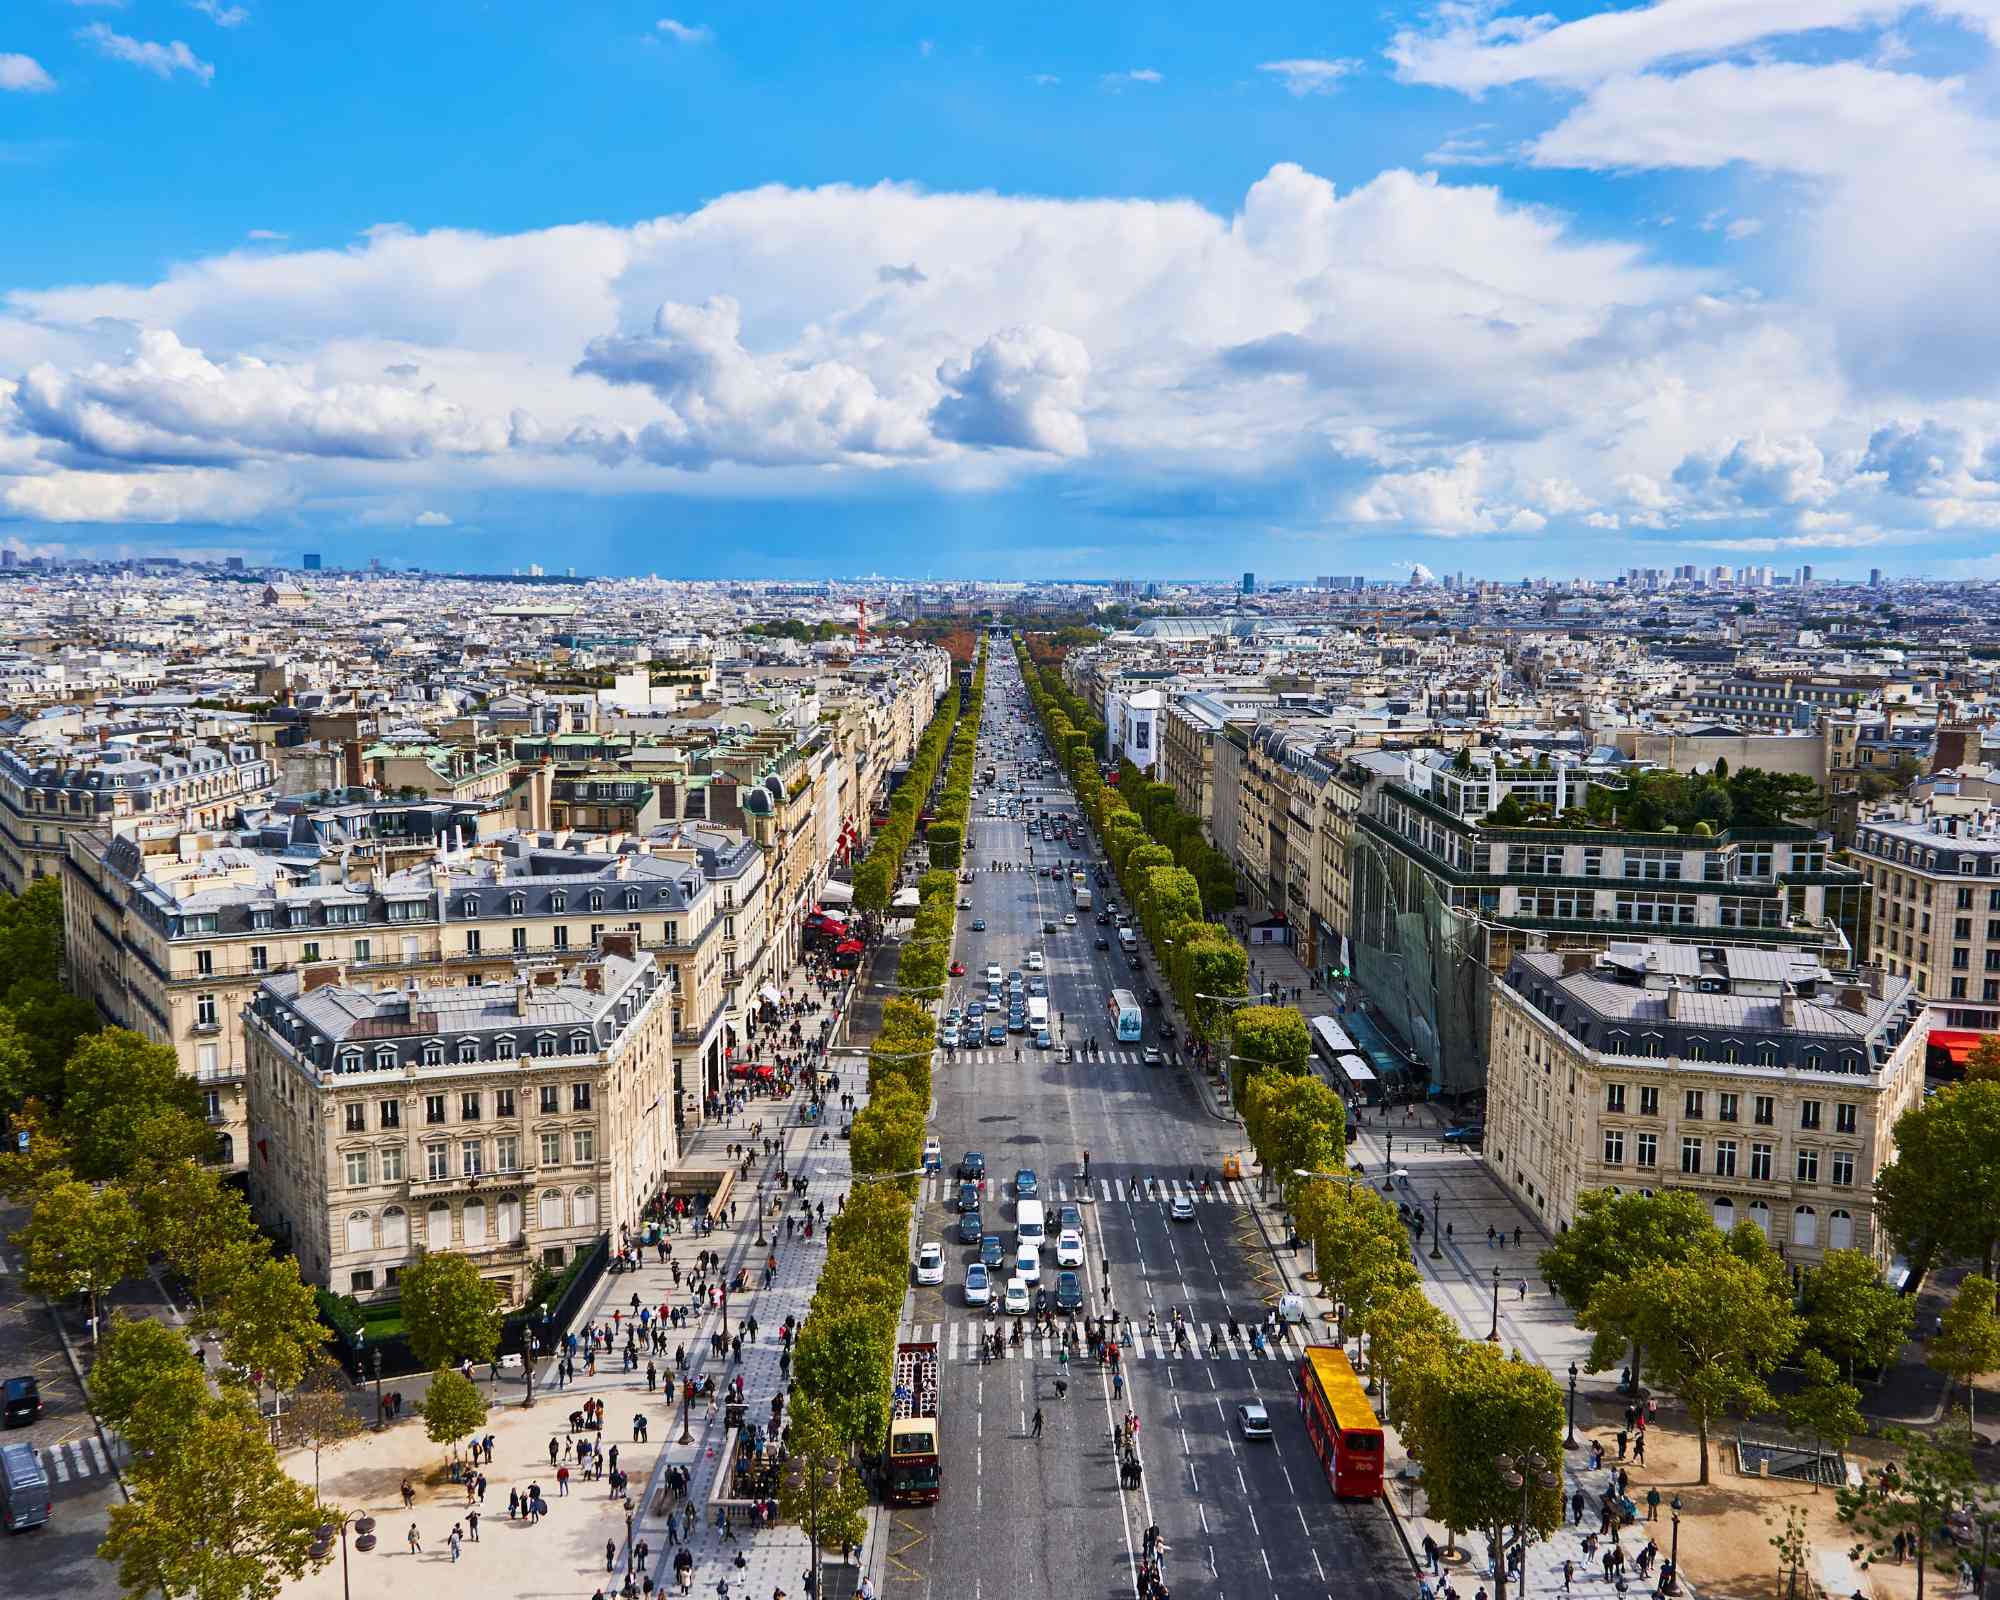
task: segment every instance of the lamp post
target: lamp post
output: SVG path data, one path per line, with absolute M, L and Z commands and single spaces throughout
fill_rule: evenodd
M 380 1432 L 385 1426 L 382 1387 L 382 1360 L 380 1347 L 376 1346 L 370 1352 L 375 1389 L 377 1412 L 374 1431 Z
M 1440 1243 L 1441 1233 L 1439 1222 L 1441 1199 L 1441 1190 L 1433 1188 L 1432 1244 L 1429 1253 L 1429 1259 L 1435 1261 L 1443 1259 Z
M 682 1428 L 678 1444 L 685 1446 L 693 1443 L 690 1427 L 691 1400 L 693 1391 L 691 1379 L 682 1374 L 680 1380 L 682 1395 Z
M 1578 1447 L 1575 1435 L 1574 1424 L 1579 1368 L 1573 1361 L 1568 1368 L 1569 1385 L 1568 1390 L 1567 1429 L 1565 1441 L 1565 1449 L 1574 1449 Z
M 1666 1592 L 1671 1594 L 1678 1593 L 1680 1586 L 1680 1570 L 1678 1564 L 1678 1533 L 1681 1519 L 1682 1505 L 1681 1497 L 1676 1493 L 1669 1502 L 1672 1519 L 1672 1535 L 1670 1561 L 1673 1569 L 1672 1581 Z
M 758 1226 L 755 1244 L 759 1249 L 767 1249 L 769 1242 L 765 1236 L 765 1226 L 766 1203 L 763 1183 L 761 1178 L 757 1186 L 756 1201 L 758 1212 Z
M 1550 1469 L 1552 1464 L 1534 1451 L 1517 1457 L 1501 1454 L 1494 1459 L 1503 1485 L 1520 1490 L 1520 1515 L 1515 1527 L 1523 1547 L 1523 1590 L 1525 1594 L 1525 1550 L 1529 1527 L 1529 1505 L 1534 1488 L 1552 1489 L 1558 1487 L 1559 1481 Z M 1504 1539 L 1500 1549 L 1493 1553 L 1497 1600 L 1506 1600 L 1507 1563 Z
M 1489 1342 L 1500 1343 L 1500 1336 L 1498 1328 L 1498 1313 L 1500 1278 L 1499 1266 L 1495 1264 L 1492 1268 L 1492 1323 L 1487 1338 Z
M 344 1600 L 352 1600 L 348 1559 L 348 1535 L 351 1520 L 343 1512 L 337 1521 L 324 1524 L 317 1529 L 308 1553 L 314 1561 L 323 1560 L 330 1554 L 335 1537 L 340 1540 Z M 351 1525 L 359 1547 L 365 1551 L 374 1546 L 373 1531 L 376 1525 L 374 1518 L 364 1516 L 352 1519 Z

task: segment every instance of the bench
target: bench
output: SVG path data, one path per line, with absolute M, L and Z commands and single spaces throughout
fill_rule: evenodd
M 520 1372 L 523 1368 L 523 1356 L 518 1352 L 501 1355 L 497 1363 L 501 1369 L 511 1374 Z

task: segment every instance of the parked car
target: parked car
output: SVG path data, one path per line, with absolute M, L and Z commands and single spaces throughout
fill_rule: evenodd
M 42 1414 L 43 1408 L 37 1377 L 25 1375 L 6 1379 L 4 1385 L 4 1427 L 25 1426 L 34 1423 Z
M 1484 1123 L 1463 1124 L 1447 1129 L 1441 1137 L 1441 1142 L 1445 1144 L 1471 1146 L 1477 1147 L 1483 1143 L 1484 1131 Z

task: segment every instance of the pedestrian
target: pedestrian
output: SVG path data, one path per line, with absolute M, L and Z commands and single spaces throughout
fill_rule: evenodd
M 410 1553 L 415 1554 L 422 1554 L 422 1547 L 417 1525 L 413 1522 L 408 1529 L 407 1537 Z
M 479 1542 L 480 1513 L 476 1510 L 469 1513 L 466 1520 L 469 1538 L 470 1542 Z
M 461 1525 L 454 1523 L 448 1538 L 448 1544 L 451 1560 L 454 1564 L 460 1559 L 463 1536 Z
M 1526 1279 L 1520 1279 L 1517 1284 L 1517 1300 L 1524 1301 L 1526 1297 L 1528 1285 Z
M 606 1546 L 606 1571 L 611 1572 L 615 1569 L 616 1549 L 616 1544 L 614 1540 L 607 1539 Z
M 1038 1439 L 1042 1436 L 1044 1425 L 1044 1416 L 1042 1411 L 1038 1406 L 1033 1414 L 1032 1425 L 1032 1437 Z
M 1618 1460 L 1623 1461 L 1627 1454 L 1629 1436 L 1626 1429 L 1622 1428 L 1616 1433 L 1617 1451 Z
M 401 1487 L 402 1502 L 405 1509 L 413 1507 L 415 1496 L 414 1487 L 409 1479 L 406 1477 L 402 1480 Z
M 1645 1435 L 1642 1431 L 1636 1437 L 1633 1448 L 1633 1458 L 1637 1464 L 1643 1464 L 1645 1460 Z

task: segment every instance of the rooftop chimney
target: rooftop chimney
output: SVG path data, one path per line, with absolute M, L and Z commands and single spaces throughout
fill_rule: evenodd
M 1859 1014 L 1865 1014 L 1868 1008 L 1869 996 L 1868 990 L 1860 983 L 1844 985 L 1838 996 L 1838 1003 L 1843 1009 Z
M 1585 950 L 1565 950 L 1560 953 L 1561 957 L 1561 976 L 1567 978 L 1590 970 L 1594 959 L 1593 952 Z
M 310 993 L 319 988 L 343 983 L 344 971 L 338 963 L 305 967 L 301 974 L 301 994 Z

